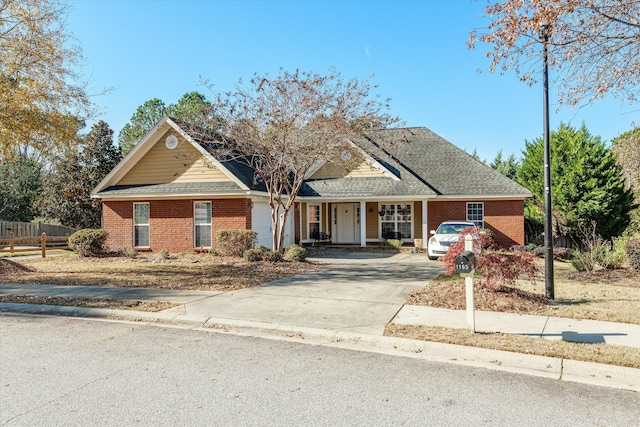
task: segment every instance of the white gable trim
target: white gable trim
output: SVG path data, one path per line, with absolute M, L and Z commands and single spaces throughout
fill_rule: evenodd
M 95 188 L 92 192 L 92 197 L 110 186 L 115 185 L 131 170 L 158 141 L 162 134 L 171 128 L 177 132 L 208 160 L 212 163 L 230 179 L 244 190 L 250 190 L 246 185 L 225 167 L 219 161 L 196 142 L 174 122 L 165 115 L 133 148 L 118 164 Z
M 327 163 L 327 161 L 323 159 L 318 159 L 307 171 L 305 175 L 304 179 L 308 179 L 311 177 Z

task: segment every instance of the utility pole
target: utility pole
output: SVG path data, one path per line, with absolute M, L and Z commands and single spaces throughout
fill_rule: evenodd
M 553 240 L 552 217 L 552 195 L 550 135 L 549 124 L 549 103 L 548 62 L 548 45 L 550 33 L 550 26 L 545 24 L 541 26 L 540 35 L 543 46 L 543 131 L 544 153 L 544 232 L 545 254 L 545 294 L 547 298 L 554 299 L 554 280 L 553 257 Z

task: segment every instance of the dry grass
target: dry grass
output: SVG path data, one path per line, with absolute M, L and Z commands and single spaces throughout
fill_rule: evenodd
M 84 258 L 69 254 L 70 255 L 46 258 L 24 258 L 11 260 L 0 258 L 0 281 L 14 283 L 124 287 L 145 287 L 179 289 L 227 291 L 255 286 L 263 283 L 297 274 L 316 268 L 312 263 L 282 262 L 278 263 L 260 262 L 248 263 L 239 258 L 221 257 L 205 254 L 182 256 L 175 256 L 169 259 L 161 259 L 158 255 L 140 256 L 134 259 L 124 257 Z
M 0 249 L 0 257 L 4 258 L 25 257 L 41 257 L 41 253 L 40 250 L 36 251 L 24 251 L 16 250 L 13 252 L 9 252 L 9 250 L 5 248 L 6 249 Z M 69 251 L 64 249 L 47 249 L 46 254 L 48 256 L 55 256 L 69 254 Z
M 544 277 L 538 277 L 535 282 L 521 280 L 513 288 L 505 287 L 496 292 L 485 289 L 474 289 L 474 305 L 477 310 L 541 315 L 582 319 L 591 319 L 636 324 L 640 324 L 640 279 L 632 270 L 626 269 L 610 271 L 603 270 L 590 275 L 576 272 L 569 263 L 556 262 L 554 266 L 555 272 L 555 300 L 551 301 L 544 297 Z M 640 368 L 640 352 L 637 348 L 589 343 L 578 343 L 498 333 L 472 333 L 464 329 L 389 324 L 386 328 L 385 335 L 524 353 Z M 462 310 L 466 308 L 465 286 L 464 279 L 454 276 L 443 276 L 407 297 L 407 304 L 439 307 Z
M 628 269 L 608 271 L 602 270 L 593 275 L 578 273 L 567 263 L 555 262 L 555 301 L 549 301 L 544 296 L 544 278 L 538 277 L 534 283 L 525 280 L 519 281 L 514 288 L 502 288 L 498 293 L 484 289 L 476 289 L 474 295 L 475 308 L 480 310 L 543 315 L 572 318 L 600 320 L 636 324 L 640 324 L 640 280 L 634 272 Z M 465 309 L 466 305 L 464 279 L 443 277 L 433 281 L 423 288 L 411 294 L 407 300 L 407 304 L 424 305 L 454 309 Z
M 583 343 L 576 343 L 559 340 L 553 340 L 498 333 L 472 333 L 465 329 L 390 324 L 385 327 L 385 335 L 390 336 L 484 348 L 568 359 L 640 368 L 640 351 L 636 348 L 603 344 Z
M 237 258 L 223 258 L 205 254 L 162 258 L 155 256 L 141 256 L 135 259 L 123 258 L 82 258 L 72 255 L 53 257 L 45 259 L 34 257 L 15 259 L 0 258 L 0 282 L 70 285 L 147 287 L 225 291 L 253 286 L 313 269 L 318 267 L 308 263 L 271 263 L 265 262 L 249 263 Z M 640 279 L 629 270 L 598 272 L 592 276 L 576 273 L 569 264 L 557 262 L 555 266 L 556 275 L 555 286 L 556 301 L 544 299 L 544 281 L 540 276 L 535 283 L 520 281 L 515 288 L 503 288 L 500 293 L 477 289 L 475 293 L 476 309 L 483 310 L 613 321 L 640 324 Z M 471 334 L 467 330 L 436 327 L 393 325 L 387 325 L 385 335 L 433 341 L 610 364 L 640 368 L 640 353 L 637 349 L 603 344 L 584 344 L 504 334 Z M 457 309 L 465 309 L 464 280 L 444 277 L 409 295 L 407 303 Z M 23 302 L 143 310 L 163 310 L 162 303 L 143 303 L 136 301 L 97 300 L 81 298 L 17 297 L 11 300 L 4 299 L 0 302 Z
M 601 270 L 592 275 L 577 272 L 567 263 L 556 263 L 555 301 L 554 305 L 547 305 L 541 314 L 560 317 L 600 320 L 636 324 L 640 324 L 640 279 L 632 269 L 610 270 Z M 540 279 L 534 286 L 529 282 L 522 282 L 518 284 L 521 289 L 544 294 L 544 279 Z
M 180 305 L 176 303 L 152 301 L 148 302 L 136 300 L 119 300 L 95 298 L 61 297 L 39 296 L 19 296 L 10 295 L 6 296 L 0 296 L 0 303 L 42 304 L 50 305 L 80 307 L 100 308 L 104 308 L 122 310 L 130 310 L 150 312 L 157 312 Z

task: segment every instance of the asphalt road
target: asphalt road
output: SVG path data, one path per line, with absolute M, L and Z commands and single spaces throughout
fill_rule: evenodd
M 12 426 L 75 426 L 154 425 L 206 426 L 414 425 L 625 426 L 640 425 L 640 397 L 638 393 L 394 356 L 222 334 L 214 332 L 135 324 L 52 317 L 30 317 L 10 315 L 0 317 L 0 424 Z

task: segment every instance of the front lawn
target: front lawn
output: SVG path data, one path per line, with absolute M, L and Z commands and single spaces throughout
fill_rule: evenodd
M 598 271 L 594 274 L 578 273 L 568 262 L 554 262 L 555 275 L 555 300 L 551 301 L 544 297 L 545 284 L 543 276 L 536 277 L 535 283 L 523 280 L 512 287 L 504 287 L 498 292 L 481 289 L 474 289 L 474 305 L 476 310 L 504 312 L 608 321 L 635 324 L 640 324 L 640 278 L 630 269 Z M 464 345 L 523 353 L 640 368 L 640 351 L 636 348 L 603 344 L 577 343 L 499 333 L 472 333 L 468 330 L 418 325 L 388 324 L 385 330 L 385 335 L 397 337 Z M 407 297 L 406 304 L 423 305 L 462 310 L 466 309 L 465 282 L 457 275 L 447 276 L 443 275 Z
M 51 257 L 43 259 L 38 257 L 13 259 L 0 258 L 0 282 L 9 283 L 69 285 L 120 287 L 147 287 L 177 289 L 226 291 L 250 287 L 297 274 L 316 268 L 314 264 L 297 262 L 246 262 L 239 258 L 221 257 L 208 254 L 176 255 L 164 260 L 159 255 L 139 255 L 135 258 L 119 257 L 85 258 L 69 253 L 62 256 Z
M 601 270 L 592 275 L 576 272 L 570 264 L 565 262 L 554 262 L 555 280 L 555 300 L 551 301 L 545 298 L 545 283 L 542 274 L 535 278 L 535 282 L 520 279 L 515 287 L 504 287 L 498 293 L 483 289 L 474 289 L 475 310 L 544 315 L 549 316 L 599 320 L 636 324 L 640 324 L 640 279 L 632 269 L 610 270 Z M 409 296 L 406 302 L 412 305 L 424 305 L 454 309 L 466 309 L 466 304 L 464 279 L 457 276 L 447 276 L 443 275 Z
M 45 296 L 22 296 L 8 295 L 6 296 L 0 296 L 0 303 L 37 304 L 77 307 L 101 308 L 117 310 L 130 310 L 152 312 L 157 312 L 177 306 L 177 303 L 153 301 L 125 300 L 117 300 L 102 298 L 59 297 Z

